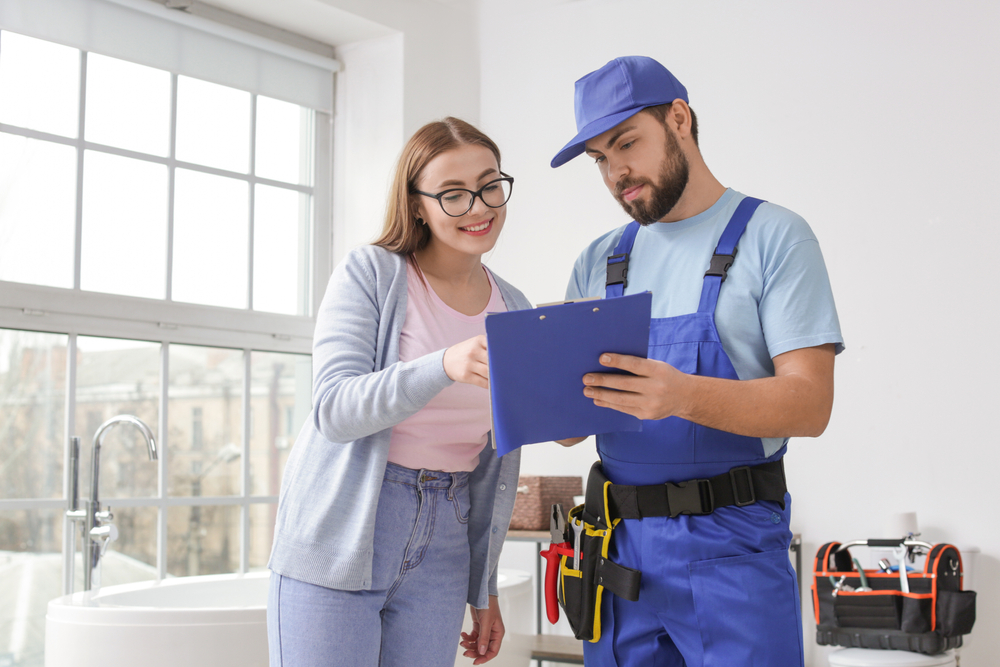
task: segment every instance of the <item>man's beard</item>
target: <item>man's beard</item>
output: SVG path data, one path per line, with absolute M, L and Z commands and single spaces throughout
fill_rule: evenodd
M 662 163 L 657 184 L 643 178 L 624 178 L 616 184 L 614 196 L 628 215 L 644 226 L 654 223 L 667 216 L 681 198 L 689 181 L 689 164 L 676 139 L 670 131 L 666 129 L 665 155 Z M 630 202 L 624 200 L 622 192 L 638 185 L 647 185 L 651 193 L 646 201 L 634 200 Z

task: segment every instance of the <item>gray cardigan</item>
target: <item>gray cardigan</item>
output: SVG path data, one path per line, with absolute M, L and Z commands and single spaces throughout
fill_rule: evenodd
M 386 464 L 392 427 L 417 412 L 451 382 L 443 368 L 444 349 L 407 362 L 399 362 L 399 336 L 405 320 L 407 299 L 406 258 L 371 244 L 351 251 L 332 274 L 317 319 L 313 348 L 313 409 L 287 460 L 281 487 L 273 545 L 268 567 L 278 574 L 326 587 L 347 590 L 368 590 L 371 586 L 375 515 Z M 471 559 L 468 603 L 480 609 L 488 606 L 488 595 L 497 595 L 497 564 L 514 505 L 520 461 L 519 449 L 498 459 L 492 445 L 487 445 L 470 477 L 471 512 L 468 525 Z M 494 275 L 509 311 L 532 307 L 522 293 Z

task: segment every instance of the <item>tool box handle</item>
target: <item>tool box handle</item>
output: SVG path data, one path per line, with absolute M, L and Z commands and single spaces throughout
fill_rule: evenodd
M 932 549 L 933 545 L 923 541 L 902 538 L 890 539 L 877 539 L 872 538 L 865 540 L 856 540 L 840 545 L 837 551 L 843 551 L 854 546 L 883 547 L 916 546 Z

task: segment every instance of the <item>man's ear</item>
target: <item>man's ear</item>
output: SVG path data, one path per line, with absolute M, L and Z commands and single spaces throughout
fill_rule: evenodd
M 677 98 L 673 102 L 666 116 L 666 123 L 678 136 L 679 139 L 691 138 L 692 120 L 691 112 L 687 103 L 682 98 Z

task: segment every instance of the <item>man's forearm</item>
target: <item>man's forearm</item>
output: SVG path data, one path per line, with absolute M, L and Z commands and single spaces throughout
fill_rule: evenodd
M 592 373 L 584 377 L 585 393 L 597 406 L 612 408 L 648 421 L 677 416 L 705 426 L 752 437 L 819 436 L 825 429 L 832 411 L 834 346 L 830 344 L 791 351 L 774 357 L 775 377 L 741 381 L 686 374 L 663 362 L 614 354 L 602 355 L 601 364 L 628 371 L 631 375 Z
M 689 375 L 683 384 L 687 385 L 677 416 L 708 427 L 750 437 L 816 437 L 825 430 L 831 414 L 833 390 L 818 385 L 816 380 L 802 376 L 790 375 L 743 381 Z

